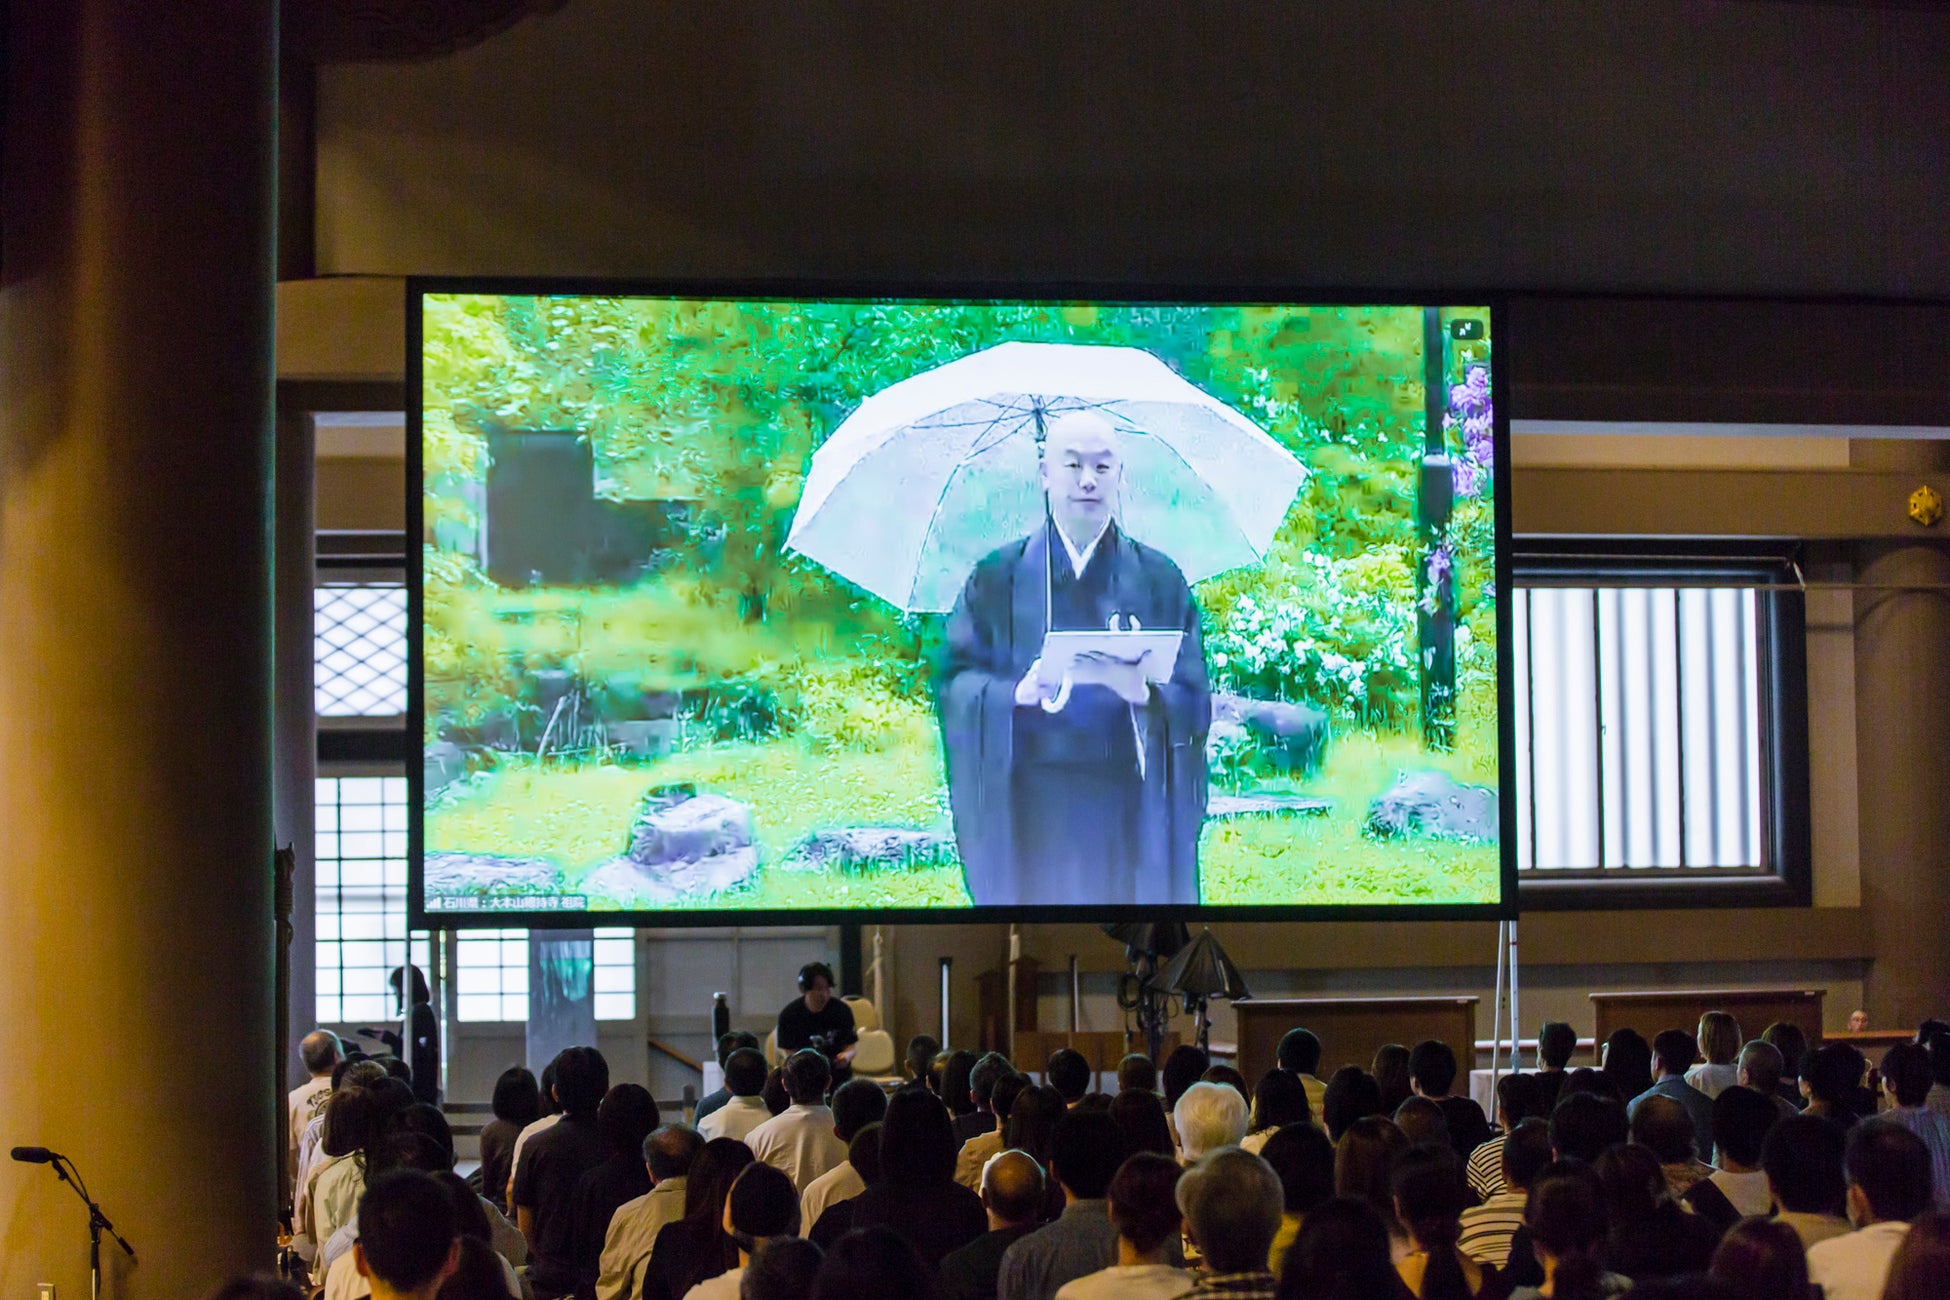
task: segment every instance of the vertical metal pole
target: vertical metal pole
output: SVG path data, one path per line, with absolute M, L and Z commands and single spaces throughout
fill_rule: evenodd
M 883 963 L 884 951 L 884 936 L 882 927 L 875 925 L 872 936 L 872 962 L 869 980 L 872 1000 L 883 1027 L 890 1025 L 892 1012 L 885 1000 L 885 976 Z
M 1518 978 L 1519 956 L 1517 921 L 1512 918 L 1507 924 L 1508 942 L 1506 959 L 1508 970 L 1511 1036 L 1511 1057 L 1513 1069 L 1521 1067 L 1519 1043 L 1520 1037 L 1519 982 Z
M 1079 960 L 1076 954 L 1071 954 L 1069 958 L 1069 966 L 1071 993 L 1071 1034 L 1081 1033 L 1081 1010 Z
M 450 1061 L 448 990 L 452 983 L 448 978 L 448 930 L 434 930 L 429 933 L 429 989 L 431 1002 L 436 1014 L 436 1040 L 438 1049 L 439 1069 L 438 1087 L 443 1099 L 447 1098 Z
M 1491 1068 L 1491 1086 L 1493 1091 L 1498 1081 L 1500 1070 L 1500 1054 L 1505 992 L 1505 961 L 1507 950 L 1507 921 L 1499 921 L 1495 960 L 1495 990 L 1490 1041 L 1492 1045 Z
M 1019 962 L 1021 957 L 1021 933 L 1018 925 L 1011 924 L 1009 931 L 1009 940 L 1006 982 L 1007 1023 L 1003 1037 L 1010 1060 L 1014 1062 L 1016 1029 L 1018 1017 L 1018 994 L 1017 983 Z
M 939 1040 L 944 1051 L 948 1048 L 950 1040 L 951 1010 L 951 998 L 950 994 L 952 957 L 944 956 L 939 959 L 940 963 L 940 1031 Z

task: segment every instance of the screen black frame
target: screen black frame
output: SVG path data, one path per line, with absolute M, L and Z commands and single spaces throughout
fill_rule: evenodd
M 1518 911 L 1516 787 L 1509 760 L 1514 751 L 1512 620 L 1512 490 L 1509 420 L 1511 362 L 1503 329 L 1509 319 L 1507 293 L 1411 293 L 1265 286 L 1047 282 L 862 281 L 420 276 L 405 279 L 407 702 L 408 754 L 407 899 L 408 929 L 582 929 L 598 926 L 669 928 L 947 924 L 1098 923 L 1171 920 L 1190 922 L 1421 921 L 1515 920 Z M 1495 902 L 1248 905 L 1208 904 L 914 908 L 599 910 L 427 910 L 424 892 L 424 726 L 423 307 L 428 295 L 639 297 L 715 300 L 909 301 L 1155 303 L 1337 307 L 1481 308 L 1487 311 L 1492 349 L 1493 461 L 1497 484 L 1494 506 L 1499 761 L 1499 897 Z

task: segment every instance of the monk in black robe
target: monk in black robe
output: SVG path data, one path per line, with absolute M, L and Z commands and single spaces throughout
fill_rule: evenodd
M 1123 535 L 1113 519 L 1121 473 L 1117 434 L 1100 416 L 1075 412 L 1050 423 L 1040 467 L 1050 513 L 1043 527 L 992 552 L 975 567 L 950 618 L 939 699 L 955 832 L 970 895 L 977 906 L 1196 904 L 1199 898 L 1197 852 L 1206 803 L 1206 741 L 1211 709 L 1197 609 L 1181 572 L 1168 557 Z M 1171 681 L 1147 682 L 1140 667 L 1105 659 L 1088 664 L 1087 681 L 1049 680 L 1039 657 L 1047 630 L 1103 630 L 1112 626 L 1184 633 Z

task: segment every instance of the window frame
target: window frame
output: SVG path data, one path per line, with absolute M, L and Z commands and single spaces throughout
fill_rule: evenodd
M 1809 907 L 1812 902 L 1812 834 L 1810 811 L 1806 604 L 1798 544 L 1759 539 L 1619 538 L 1520 536 L 1512 540 L 1511 559 L 1512 588 L 1563 587 L 1755 588 L 1759 624 L 1756 639 L 1762 784 L 1760 803 L 1761 868 L 1663 867 L 1531 868 L 1517 872 L 1519 911 L 1759 907 Z M 1516 807 L 1513 830 L 1526 826 L 1525 810 Z M 1511 682 L 1512 691 L 1529 689 L 1527 683 Z

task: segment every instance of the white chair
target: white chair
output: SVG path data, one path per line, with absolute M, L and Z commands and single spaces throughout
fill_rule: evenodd
M 896 1053 L 891 1035 L 881 1027 L 877 1010 L 871 1001 L 862 997 L 849 996 L 842 999 L 853 1013 L 858 1044 L 852 1059 L 853 1076 L 882 1080 L 890 1077 L 898 1079 L 899 1074 Z

